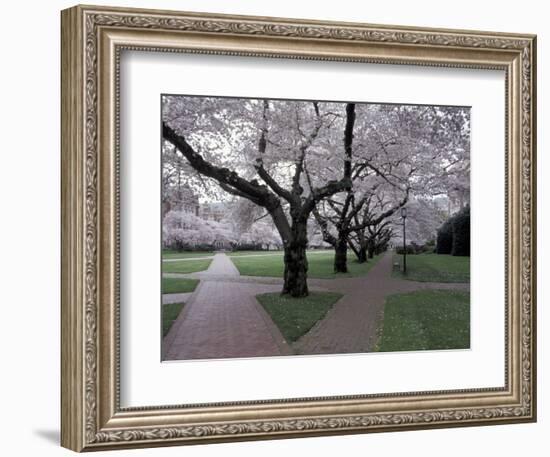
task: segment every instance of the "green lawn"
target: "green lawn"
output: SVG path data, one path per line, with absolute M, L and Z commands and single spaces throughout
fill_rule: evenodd
M 271 317 L 283 335 L 287 342 L 291 343 L 297 340 L 311 329 L 315 323 L 324 317 L 328 311 L 342 296 L 341 294 L 329 292 L 310 292 L 309 296 L 304 298 L 294 298 L 278 293 L 268 293 L 255 296 Z
M 255 250 L 257 251 L 249 250 L 244 250 L 242 251 L 237 251 L 227 252 L 227 256 L 233 257 L 253 255 L 264 255 L 262 256 L 270 255 L 277 256 L 277 255 L 282 257 L 285 251 L 279 250 L 269 250 L 271 251 L 263 250 Z M 313 253 L 316 254 L 322 254 L 334 252 L 331 250 L 322 249 L 314 250 L 313 249 L 306 252 L 309 254 Z
M 422 290 L 409 293 L 391 295 L 387 297 L 384 309 L 384 314 L 382 330 L 377 347 L 379 352 L 449 349 L 465 349 L 470 347 L 470 300 L 468 292 L 453 290 Z
M 204 257 L 213 256 L 214 254 L 213 252 L 203 251 L 178 251 L 167 249 L 162 249 L 162 259 L 177 259 L 181 258 L 182 259 L 189 258 Z
M 335 274 L 333 270 L 334 255 L 334 251 L 324 251 L 313 254 L 308 252 L 308 265 L 309 263 L 308 277 L 313 278 L 331 279 L 343 277 L 349 277 L 364 276 L 379 259 L 379 256 L 369 260 L 367 263 L 359 264 L 352 255 L 348 255 L 348 268 L 349 272 L 345 274 Z M 241 275 L 252 276 L 283 277 L 284 269 L 283 254 L 270 256 L 238 258 L 238 256 L 231 258 Z
M 162 294 L 183 293 L 188 293 L 193 292 L 199 283 L 199 279 L 177 278 L 162 278 Z
M 167 335 L 173 323 L 176 319 L 182 310 L 185 303 L 173 303 L 171 304 L 166 304 L 162 305 L 162 327 L 163 337 Z
M 269 251 L 265 250 L 244 250 L 240 251 L 235 251 L 227 252 L 226 254 L 231 257 L 236 257 L 246 255 L 282 255 L 283 251 L 273 250 Z
M 199 260 L 186 260 L 178 261 L 162 262 L 162 269 L 163 273 L 189 273 L 201 271 L 206 270 L 209 266 L 212 260 L 213 259 L 203 259 Z
M 424 282 L 444 282 L 448 283 L 463 282 L 469 282 L 470 278 L 470 257 L 455 256 L 438 254 L 418 254 L 416 255 L 407 255 L 407 272 L 405 276 L 401 271 L 394 271 L 392 275 L 405 279 Z M 402 263 L 402 255 L 394 255 L 394 262 Z

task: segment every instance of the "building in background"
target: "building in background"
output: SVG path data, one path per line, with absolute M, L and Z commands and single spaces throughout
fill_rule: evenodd
M 162 208 L 162 214 L 163 218 L 170 211 L 183 211 L 199 217 L 200 209 L 199 198 L 187 184 L 176 187 L 172 187 L 163 193 Z
M 200 205 L 199 213 L 197 215 L 204 220 L 209 220 L 213 221 L 220 222 L 224 219 L 227 213 L 227 204 L 223 202 L 212 202 L 210 203 L 204 203 Z

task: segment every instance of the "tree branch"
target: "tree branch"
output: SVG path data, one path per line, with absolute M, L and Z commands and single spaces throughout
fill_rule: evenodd
M 351 190 L 352 186 L 351 174 L 352 168 L 351 164 L 352 155 L 353 132 L 355 121 L 355 103 L 348 103 L 346 106 L 346 123 L 344 133 L 344 151 L 345 155 L 344 170 L 344 177 L 338 181 L 330 181 L 324 186 L 315 189 L 311 188 L 311 193 L 305 201 L 302 208 L 303 214 L 308 215 L 319 201 L 325 198 L 345 190 Z
M 251 196 L 244 193 L 222 182 L 218 181 L 218 185 L 226 192 L 232 195 L 240 197 L 245 198 L 260 206 L 262 206 L 259 201 L 258 199 L 252 198 L 251 197 Z
M 335 237 L 329 231 L 327 222 L 320 214 L 317 208 L 318 207 L 314 207 L 312 211 L 317 222 L 321 229 L 322 236 L 324 241 L 334 246 L 336 245 L 337 241 Z
M 344 178 L 339 181 L 329 181 L 325 186 L 312 190 L 312 192 L 306 199 L 303 206 L 303 211 L 308 214 L 318 202 L 325 198 L 335 194 L 342 191 L 347 190 L 351 187 L 352 183 L 350 178 Z
M 263 160 L 267 145 L 267 112 L 269 108 L 269 104 L 268 100 L 264 100 L 263 111 L 263 123 L 260 136 L 258 143 L 258 155 L 255 166 L 257 172 L 261 179 L 279 196 L 292 203 L 294 199 L 291 193 L 285 189 L 281 187 L 267 171 L 264 167 Z
M 305 156 L 307 151 L 318 135 L 322 125 L 322 122 L 318 106 L 318 102 L 312 102 L 316 116 L 314 128 L 306 138 L 304 143 L 299 147 L 299 156 L 296 162 L 292 185 L 292 191 L 294 195 L 300 196 L 303 192 L 303 190 L 300 185 L 300 180 L 302 172 L 303 172 Z M 304 136 L 306 135 L 299 130 L 301 135 Z
M 350 227 L 350 230 L 353 231 L 360 230 L 369 226 L 375 226 L 388 217 L 392 215 L 400 208 L 406 204 L 409 198 L 409 189 L 407 189 L 405 197 L 396 205 L 392 207 L 388 210 L 384 212 L 375 219 L 370 219 L 364 220 L 363 223 Z
M 280 205 L 278 198 L 269 191 L 266 186 L 261 185 L 255 180 L 249 181 L 241 177 L 234 171 L 213 165 L 207 161 L 189 145 L 184 136 L 179 135 L 169 126 L 163 121 L 163 137 L 173 145 L 187 160 L 194 169 L 201 174 L 214 179 L 219 183 L 239 192 L 239 196 L 247 198 L 255 203 L 268 209 Z

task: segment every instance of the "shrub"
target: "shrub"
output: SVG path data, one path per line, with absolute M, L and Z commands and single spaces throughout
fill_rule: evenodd
M 416 253 L 418 254 L 429 253 L 433 253 L 435 248 L 434 249 L 434 244 L 430 244 L 426 243 L 422 245 L 418 245 L 416 248 Z
M 207 252 L 212 251 L 217 249 L 216 245 L 203 243 L 201 244 L 194 244 L 184 243 L 178 240 L 174 240 L 169 244 L 164 242 L 164 247 L 178 252 Z
M 385 243 L 377 244 L 374 249 L 374 254 L 377 255 L 378 255 L 388 250 L 388 244 L 387 242 Z
M 411 245 L 407 245 L 406 248 L 406 254 L 408 255 L 417 254 L 417 250 L 415 246 Z M 403 255 L 404 251 L 403 246 L 399 246 L 397 247 L 396 248 L 396 254 L 401 255 Z
M 452 219 L 452 249 L 451 254 L 454 256 L 470 256 L 470 210 L 468 205 L 455 215 Z
M 238 243 L 235 247 L 236 249 L 241 250 L 257 251 L 261 251 L 265 250 L 262 244 L 258 243 Z
M 436 245 L 435 252 L 438 254 L 450 254 L 452 250 L 453 244 L 453 238 L 452 217 L 440 227 L 437 233 Z
M 414 242 L 410 242 L 412 243 L 406 246 L 406 254 L 417 254 L 430 253 L 434 252 L 433 244 L 426 243 L 421 245 Z M 403 254 L 403 246 L 397 246 L 395 250 L 397 254 Z
M 454 256 L 470 256 L 470 208 L 467 206 L 451 217 L 438 229 L 435 251 L 438 254 L 450 254 Z

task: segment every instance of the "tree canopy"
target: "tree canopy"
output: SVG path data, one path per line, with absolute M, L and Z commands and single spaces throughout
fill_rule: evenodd
M 386 246 L 398 231 L 394 230 L 399 223 L 398 209 L 406 205 L 415 211 L 411 227 L 418 242 L 433 238 L 445 215 L 469 203 L 470 135 L 470 109 L 465 107 L 432 106 L 183 96 L 169 95 L 162 98 L 163 168 L 163 198 L 170 199 L 176 188 L 184 183 L 204 201 L 226 202 L 226 222 L 233 232 L 232 243 L 261 236 L 271 239 L 268 228 L 278 235 L 285 252 L 285 292 L 295 296 L 307 295 L 307 261 L 305 250 L 312 237 L 320 237 L 336 250 L 335 271 L 345 271 L 345 253 L 350 246 L 357 253 L 364 249 Z M 165 219 L 167 226 L 173 225 L 173 219 Z

